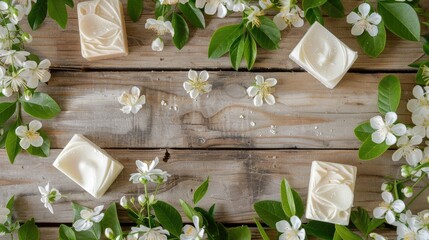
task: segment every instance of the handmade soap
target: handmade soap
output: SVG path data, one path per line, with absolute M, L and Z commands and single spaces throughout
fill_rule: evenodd
M 351 209 L 353 205 L 354 191 L 357 169 L 353 166 L 327 162 L 313 161 L 311 168 L 311 173 L 309 185 L 307 203 L 306 218 L 309 219 L 337 224 L 344 225 L 348 225 L 349 223 Z
M 122 56 L 126 56 L 128 53 L 128 48 L 122 3 L 118 0 L 96 0 L 92 1 L 81 2 L 77 5 L 79 29 L 80 35 L 82 56 L 88 60 L 97 60 Z
M 93 196 L 96 198 L 101 198 L 123 169 L 123 165 L 114 159 L 103 150 L 83 136 L 76 133 L 60 154 L 52 165 L 55 167 Z
M 331 89 L 335 87 L 343 77 L 355 61 L 357 58 L 357 52 L 353 51 L 330 32 L 316 21 L 310 28 L 298 44 L 293 50 L 289 56 L 293 61 L 303 68 L 327 87 Z

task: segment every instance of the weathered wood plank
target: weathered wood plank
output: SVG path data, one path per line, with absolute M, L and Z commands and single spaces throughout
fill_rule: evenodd
M 58 101 L 64 111 L 55 119 L 43 122 L 52 139 L 52 148 L 63 148 L 75 133 L 82 133 L 101 146 L 108 148 L 158 148 L 162 147 L 179 148 L 233 147 L 246 148 L 357 148 L 359 145 L 353 134 L 354 127 L 378 113 L 377 106 L 377 83 L 386 74 L 347 74 L 337 88 L 330 90 L 306 73 L 264 73 L 264 77 L 274 77 L 278 79 L 275 95 L 278 102 L 273 106 L 255 107 L 244 90 L 253 83 L 255 74 L 244 72 L 210 72 L 213 89 L 209 96 L 202 96 L 195 102 L 186 93 L 182 86 L 183 81 L 187 79 L 187 72 L 178 72 L 91 72 L 78 73 L 70 72 L 56 72 L 46 88 L 40 91 L 46 91 Z M 130 89 L 132 85 L 140 86 L 147 99 L 147 103 L 139 113 L 127 115 L 122 113 L 117 98 L 124 91 Z M 410 117 L 405 107 L 406 102 L 411 96 L 414 74 L 401 74 L 404 95 L 399 112 L 405 121 Z M 276 134 L 270 133 L 271 125 L 276 126 Z M 168 106 L 161 105 L 162 99 L 167 102 Z
M 357 165 L 358 175 L 355 193 L 355 206 L 361 206 L 367 209 L 372 209 L 381 202 L 380 187 L 384 176 L 399 176 L 401 162 L 392 162 L 390 152 L 380 159 L 370 162 L 357 161 L 357 152 L 349 150 L 336 151 L 332 150 L 321 151 L 287 150 L 278 151 L 202 150 L 169 150 L 170 160 L 166 163 L 162 162 L 159 167 L 169 172 L 172 176 L 166 185 L 159 190 L 159 197 L 178 207 L 178 199 L 191 200 L 194 189 L 210 174 L 211 184 L 206 197 L 200 204 L 204 207 L 209 207 L 213 202 L 217 205 L 216 218 L 227 223 L 251 223 L 255 214 L 251 207 L 254 202 L 265 199 L 279 199 L 279 185 L 283 177 L 287 178 L 290 182 L 304 198 L 307 194 L 311 160 L 319 160 Z M 60 151 L 55 149 L 48 159 L 38 159 L 27 156 L 10 166 L 6 159 L 5 151 L 0 151 L 0 168 L 3 172 L 0 176 L 0 202 L 5 202 L 8 196 L 14 194 L 16 198 L 16 217 L 21 220 L 33 217 L 39 222 L 48 223 L 70 222 L 72 217 L 72 210 L 69 201 L 62 201 L 54 206 L 56 214 L 52 215 L 41 205 L 37 186 L 51 182 L 52 186 L 57 188 L 71 200 L 90 207 L 119 200 L 123 195 L 130 196 L 135 196 L 143 192 L 142 186 L 132 184 L 128 181 L 131 173 L 135 171 L 135 159 L 150 160 L 157 156 L 163 157 L 166 150 L 107 150 L 112 156 L 120 161 L 125 166 L 124 170 L 106 194 L 100 200 L 96 200 L 53 167 L 52 163 Z M 424 196 L 414 205 L 416 211 L 426 208 L 426 200 Z M 124 212 L 120 210 L 121 221 L 125 222 L 129 221 Z
M 129 43 L 130 55 L 126 57 L 93 62 L 89 62 L 81 58 L 76 9 L 69 10 L 70 19 L 66 30 L 62 30 L 50 19 L 36 32 L 31 32 L 34 38 L 34 42 L 28 46 L 34 52 L 50 59 L 54 67 L 63 68 L 78 68 L 82 69 L 93 68 L 112 68 L 153 70 L 154 69 L 183 69 L 190 68 L 231 69 L 228 57 L 212 60 L 208 59 L 207 54 L 208 46 L 212 33 L 218 28 L 223 25 L 238 23 L 242 20 L 238 17 L 230 17 L 223 19 L 209 18 L 206 30 L 192 30 L 189 43 L 180 51 L 175 48 L 168 36 L 165 40 L 165 48 L 163 52 L 152 52 L 150 45 L 155 35 L 144 28 L 146 19 L 153 16 L 153 4 L 148 4 L 140 21 L 136 23 L 131 22 L 128 17 L 126 23 Z M 406 66 L 423 55 L 420 43 L 404 41 L 392 35 L 388 36 L 389 40 L 384 53 L 378 59 L 371 58 L 362 53 L 355 38 L 350 33 L 351 26 L 345 22 L 345 18 L 339 19 L 326 18 L 326 27 L 350 47 L 359 52 L 359 58 L 353 66 L 354 70 L 364 69 L 369 70 L 397 70 L 410 69 Z M 254 69 L 268 69 L 299 70 L 298 66 L 289 59 L 288 55 L 302 37 L 308 27 L 307 23 L 304 28 L 296 28 L 282 32 L 282 39 L 279 50 L 275 51 L 258 50 L 258 58 Z M 357 7 L 358 2 L 349 0 L 345 3 L 347 11 Z M 29 29 L 27 25 L 25 29 Z

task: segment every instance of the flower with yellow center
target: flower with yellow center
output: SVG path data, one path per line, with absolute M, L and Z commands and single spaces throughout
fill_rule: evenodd
M 35 120 L 34 120 L 29 123 L 28 127 L 26 126 L 20 126 L 16 128 L 15 132 L 17 136 L 21 139 L 19 145 L 20 143 L 21 148 L 25 150 L 29 148 L 30 146 L 39 147 L 43 145 L 43 139 L 37 131 L 41 129 L 42 125 L 41 121 Z
M 247 12 L 248 16 L 247 17 L 248 20 L 247 25 L 251 23 L 252 25 L 252 27 L 259 27 L 261 23 L 260 19 L 259 17 L 264 15 L 264 14 L 263 10 L 261 10 L 256 6 L 251 6 L 251 9 L 248 11 Z
M 145 26 L 145 28 L 153 31 L 157 33 L 158 36 L 162 36 L 168 33 L 170 33 L 173 38 L 174 36 L 174 30 L 171 22 L 169 21 L 164 21 L 164 19 L 162 16 L 157 19 L 153 19 L 151 18 L 147 19 Z
M 277 80 L 274 78 L 269 78 L 265 80 L 263 76 L 259 75 L 258 74 L 255 78 L 255 83 L 247 89 L 247 92 L 249 96 L 254 98 L 253 101 L 255 106 L 259 106 L 258 107 L 263 105 L 263 103 L 264 99 L 266 103 L 270 105 L 274 105 L 276 101 L 275 100 L 274 96 L 272 94 L 274 91 L 273 87 L 277 84 Z
M 204 227 L 200 228 L 199 221 L 200 221 L 198 216 L 193 216 L 192 218 L 194 226 L 189 225 L 185 225 L 182 230 L 183 230 L 183 234 L 180 235 L 180 240 L 202 240 L 207 239 L 207 234 L 206 236 Z
M 403 201 L 398 199 L 399 200 L 394 200 L 392 193 L 385 191 L 382 194 L 383 203 L 382 201 L 379 205 L 379 207 L 374 208 L 373 213 L 374 217 L 378 219 L 382 219 L 385 218 L 387 222 L 387 223 L 391 224 L 395 222 L 396 218 L 394 213 L 400 213 L 405 209 L 405 205 Z
M 199 95 L 209 93 L 212 89 L 212 85 L 208 83 L 209 75 L 207 71 L 201 71 L 198 76 L 198 74 L 196 71 L 192 70 L 188 71 L 188 76 L 189 80 L 185 81 L 183 84 L 184 89 L 185 89 L 192 99 L 196 99 Z

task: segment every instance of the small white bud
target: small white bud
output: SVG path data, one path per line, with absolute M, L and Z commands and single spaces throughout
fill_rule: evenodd
M 24 97 L 26 101 L 30 101 L 32 99 L 32 95 L 33 95 L 32 91 L 31 91 L 27 89 L 27 90 L 24 91 Z
M 393 188 L 392 184 L 385 182 L 381 185 L 381 191 L 386 191 L 390 192 Z
M 410 176 L 411 176 L 412 169 L 411 167 L 407 165 L 403 165 L 402 167 L 401 165 L 401 176 L 405 178 L 409 177 Z
M 138 201 L 141 206 L 145 206 L 146 204 L 146 199 L 144 195 L 140 195 L 138 198 Z
M 23 41 L 27 43 L 31 43 L 33 39 L 31 35 L 30 34 L 25 32 L 25 33 L 22 34 L 21 37 Z
M 408 187 L 403 187 L 405 188 L 401 189 L 401 191 L 405 196 L 405 197 L 409 198 L 413 196 L 413 188 L 409 186 L 406 186 Z
M 10 88 L 5 88 L 1 90 L 3 91 L 2 92 L 5 97 L 9 97 L 12 96 L 13 92 L 14 91 Z
M 129 207 L 128 201 L 126 197 L 124 195 L 120 200 L 120 204 L 124 209 L 128 209 Z
M 114 239 L 115 237 L 115 236 L 112 229 L 110 228 L 106 228 L 105 230 L 105 234 L 106 238 L 110 239 Z
M 157 38 L 152 42 L 151 46 L 153 51 L 163 51 L 164 45 L 163 40 L 159 37 Z

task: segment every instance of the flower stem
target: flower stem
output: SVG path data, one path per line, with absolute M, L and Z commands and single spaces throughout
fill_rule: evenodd
M 429 184 L 427 184 L 424 188 L 417 193 L 407 204 L 406 206 L 407 208 L 420 196 L 423 192 L 429 188 Z
M 149 198 L 147 187 L 147 183 L 145 183 L 144 186 L 146 200 L 147 208 L 147 216 L 148 218 L 149 228 L 152 228 L 151 225 L 150 211 L 150 207 Z

